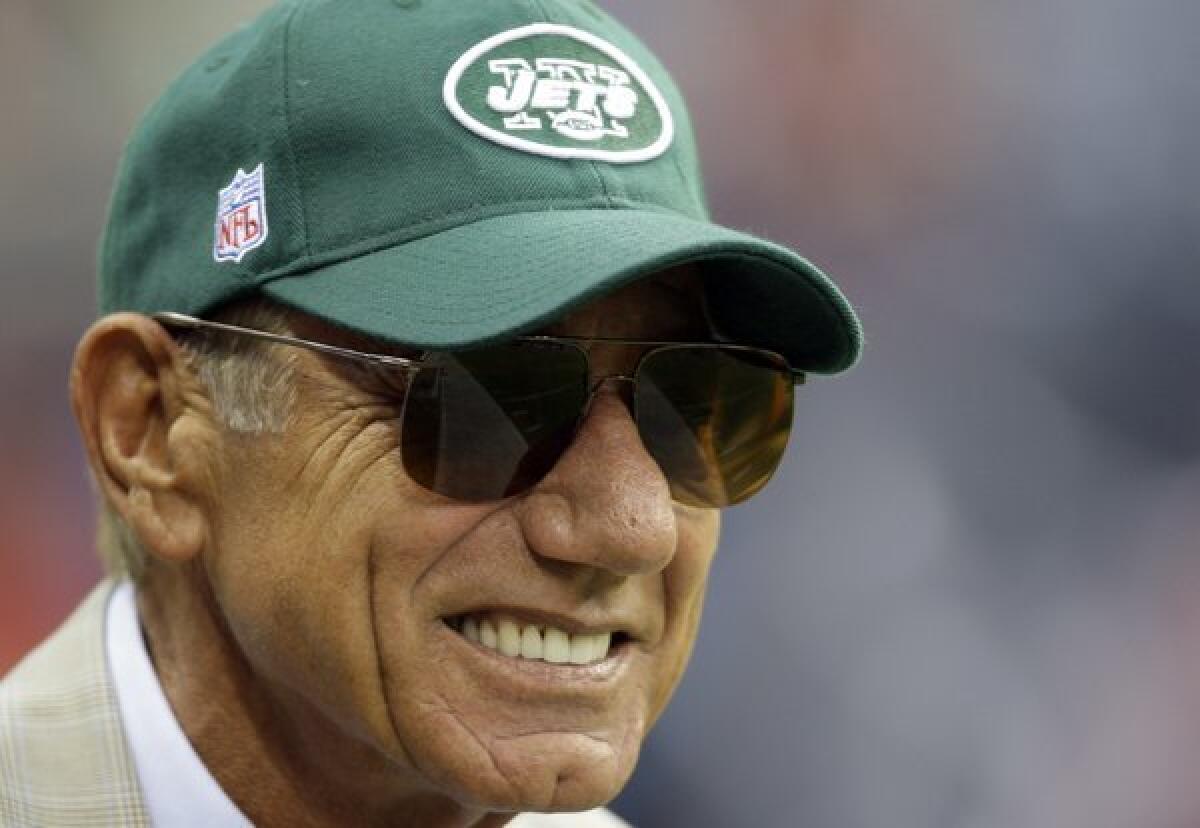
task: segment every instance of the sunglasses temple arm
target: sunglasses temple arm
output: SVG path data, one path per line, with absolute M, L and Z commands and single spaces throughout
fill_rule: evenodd
M 419 368 L 422 360 L 402 357 L 361 352 L 332 345 L 264 331 L 196 318 L 172 312 L 159 312 L 151 316 L 166 327 L 181 328 L 200 331 L 213 330 L 279 344 L 294 346 L 331 356 L 412 370 Z

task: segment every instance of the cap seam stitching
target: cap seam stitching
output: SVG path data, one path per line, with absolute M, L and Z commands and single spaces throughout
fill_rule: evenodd
M 297 1 L 286 19 L 283 34 L 283 114 L 287 155 L 294 171 L 294 181 L 297 197 L 299 201 L 301 226 L 300 233 L 302 240 L 304 255 L 308 257 L 313 256 L 309 228 L 308 202 L 304 190 L 299 156 L 295 148 L 292 125 L 292 99 L 290 73 L 292 56 L 291 41 L 292 27 L 302 5 Z
M 584 162 L 598 185 L 604 198 L 611 203 L 613 199 L 613 195 L 610 191 L 595 159 Z M 530 4 L 534 9 L 536 14 L 540 15 L 546 22 L 563 24 L 562 22 L 551 15 L 545 3 L 540 0 L 530 0 Z M 565 21 L 572 26 L 575 21 Z

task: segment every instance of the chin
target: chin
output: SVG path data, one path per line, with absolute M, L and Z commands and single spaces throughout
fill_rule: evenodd
M 492 737 L 486 744 L 473 736 L 458 745 L 443 744 L 418 763 L 426 766 L 426 774 L 436 786 L 463 804 L 490 811 L 516 812 L 533 811 L 540 812 L 581 811 L 601 806 L 616 798 L 633 773 L 640 748 L 640 737 L 615 743 L 585 734 L 537 733 L 510 737 Z

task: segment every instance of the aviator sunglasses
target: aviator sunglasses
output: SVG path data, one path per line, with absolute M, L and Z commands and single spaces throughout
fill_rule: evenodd
M 526 335 L 498 344 L 451 352 L 430 351 L 413 358 L 355 351 L 328 344 L 170 313 L 155 313 L 152 317 L 168 329 L 218 332 L 303 348 L 325 355 L 400 371 L 406 375 L 400 430 L 401 458 L 407 475 L 423 488 L 456 500 L 485 503 L 526 493 L 546 476 L 571 445 L 595 394 L 607 383 L 621 383 L 630 387 L 629 407 L 644 447 L 662 471 L 675 501 L 694 507 L 715 508 L 741 503 L 765 487 L 783 455 L 791 428 L 794 386 L 804 382 L 804 374 L 791 368 L 779 353 L 743 345 Z M 610 375 L 591 382 L 588 347 L 597 344 L 636 348 L 640 351 L 632 375 Z

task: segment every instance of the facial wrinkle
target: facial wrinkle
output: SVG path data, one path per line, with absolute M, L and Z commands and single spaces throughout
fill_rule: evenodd
M 446 547 L 443 554 L 432 560 L 421 571 L 414 580 L 411 591 L 414 592 L 437 567 L 442 561 L 455 554 L 462 544 L 467 541 L 470 537 L 495 516 L 507 510 L 511 504 L 507 501 L 499 501 L 493 507 L 482 514 L 477 521 L 472 522 L 465 530 Z
M 367 590 L 373 649 L 376 665 L 377 686 L 378 696 L 383 704 L 391 733 L 395 743 L 399 748 L 407 765 L 415 768 L 419 766 L 403 738 L 390 703 L 387 690 L 389 681 L 387 667 L 383 654 L 382 641 L 378 621 L 375 584 L 376 580 L 378 547 L 372 542 L 367 554 L 367 565 L 364 569 L 365 586 Z
M 338 462 L 356 449 L 362 436 L 376 420 L 363 417 L 360 409 L 346 408 L 338 414 L 322 421 L 321 426 L 326 426 L 336 419 L 341 420 L 329 431 L 321 436 L 317 444 L 306 451 L 306 456 L 301 466 L 292 476 L 289 482 L 293 484 L 298 483 L 310 475 L 314 466 L 336 470 L 344 474 L 353 468 L 356 472 L 360 470 L 359 464 Z
M 467 723 L 467 719 L 450 703 L 443 700 L 441 704 L 424 703 L 431 709 L 432 715 L 445 717 L 448 721 L 455 725 L 474 742 L 482 755 L 486 757 L 496 777 L 503 782 L 510 793 L 522 797 L 528 794 L 519 783 L 504 772 L 492 751 L 476 731 Z M 528 809 L 539 811 L 547 810 L 553 807 L 554 792 L 551 792 L 549 798 L 539 802 Z M 555 731 L 547 731 L 529 735 L 544 735 Z M 500 737 L 496 737 L 496 741 L 506 741 Z

